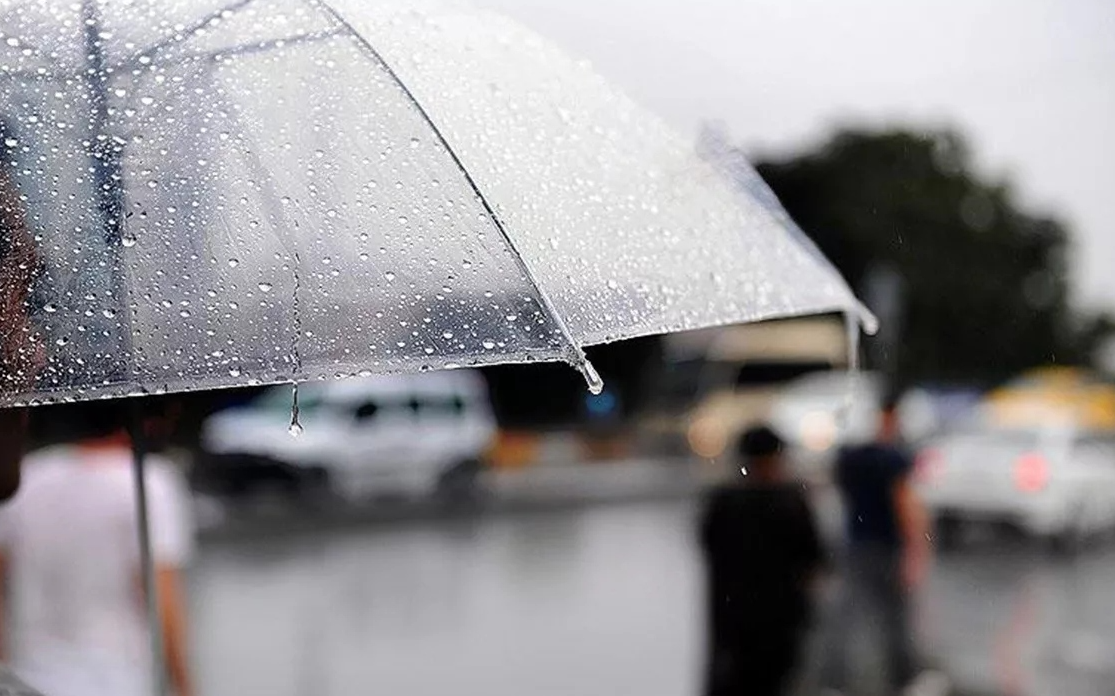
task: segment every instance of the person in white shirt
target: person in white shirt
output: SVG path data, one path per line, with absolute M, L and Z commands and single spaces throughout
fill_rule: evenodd
M 150 644 L 145 611 L 130 443 L 111 407 L 98 405 L 85 411 L 86 435 L 76 443 L 40 450 L 25 458 L 20 492 L 0 510 L 0 575 L 6 582 L 8 606 L 0 606 L 0 657 L 8 661 L 13 672 L 31 686 L 51 696 L 147 696 L 152 693 Z M 150 454 L 147 469 L 150 533 L 169 682 L 177 696 L 192 696 L 185 654 L 185 608 L 180 576 L 193 551 L 193 522 L 185 479 L 170 461 Z

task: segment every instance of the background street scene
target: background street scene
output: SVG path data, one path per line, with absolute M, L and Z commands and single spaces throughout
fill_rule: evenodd
M 205 692 L 217 695 L 262 691 L 282 695 L 315 691 L 336 696 L 387 691 L 434 695 L 450 690 L 465 694 L 691 694 L 700 679 L 703 655 L 702 570 L 694 545 L 695 501 L 682 491 L 658 482 L 653 493 L 662 499 L 583 505 L 567 500 L 553 509 L 482 514 L 464 519 L 434 515 L 409 521 L 350 524 L 329 533 L 273 534 L 260 530 L 231 539 L 216 531 L 207 536 L 189 582 L 193 599 L 195 662 Z M 1107 694 L 1112 680 L 1115 617 L 1109 592 L 1115 577 L 1115 547 L 1106 541 L 1066 559 L 1024 541 L 981 530 L 966 548 L 938 557 L 916 620 L 932 659 L 949 669 L 966 694 Z M 646 481 L 630 481 L 630 487 L 651 494 Z M 864 645 L 865 664 L 871 665 L 871 647 Z
M 708 0 L 474 0 L 0 0 L 0 685 L 66 696 L 1115 696 L 1115 234 L 1115 3 L 1103 0 Z

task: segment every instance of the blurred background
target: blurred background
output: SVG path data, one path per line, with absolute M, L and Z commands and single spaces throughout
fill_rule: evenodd
M 702 488 L 722 476 L 740 432 L 767 421 L 789 442 L 794 470 L 807 484 L 832 543 L 842 534 L 830 467 L 840 445 L 869 439 L 884 389 L 899 385 L 904 436 L 917 455 L 915 478 L 933 519 L 936 559 L 917 603 L 916 630 L 928 656 L 964 694 L 1107 694 L 1115 676 L 1115 359 L 1115 238 L 1110 234 L 1115 180 L 1115 6 L 1100 0 L 752 2 L 481 1 L 553 39 L 695 139 L 753 163 L 796 221 L 880 317 L 884 329 L 860 347 L 865 370 L 849 377 L 849 337 L 843 316 L 798 319 L 625 342 L 589 351 L 607 386 L 595 397 L 567 366 L 517 366 L 304 386 L 301 393 L 302 437 L 289 437 L 290 387 L 184 395 L 169 453 L 188 475 L 200 546 L 188 572 L 191 660 L 198 694 L 662 694 L 696 693 L 703 664 L 703 582 L 695 525 Z M 33 414 L 36 446 L 66 440 L 82 412 L 50 407 Z M 872 650 L 864 647 L 864 682 L 871 682 Z M 813 662 L 805 660 L 801 691 L 808 693 Z

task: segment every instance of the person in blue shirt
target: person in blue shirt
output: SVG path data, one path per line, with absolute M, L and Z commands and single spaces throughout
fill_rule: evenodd
M 878 434 L 873 443 L 846 447 L 839 453 L 835 468 L 835 482 L 844 504 L 847 545 L 844 561 L 843 590 L 839 598 L 826 678 L 827 686 L 839 693 L 848 687 L 848 631 L 868 614 L 875 619 L 869 624 L 876 627 L 885 653 L 888 682 L 894 693 L 909 688 L 920 672 L 910 622 L 910 598 L 926 574 L 930 551 L 926 516 L 911 483 L 912 458 L 900 445 L 900 427 L 896 400 L 888 399 L 881 410 Z

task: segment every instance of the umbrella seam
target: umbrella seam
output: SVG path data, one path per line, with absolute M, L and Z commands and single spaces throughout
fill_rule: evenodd
M 569 353 L 566 361 L 583 372 L 589 364 L 582 347 L 574 338 L 565 322 L 531 270 L 518 247 L 507 231 L 501 219 L 431 116 L 391 66 L 367 39 L 326 0 L 307 0 L 310 4 L 315 5 L 348 31 L 359 44 L 383 69 L 410 102 L 444 148 L 478 198 L 485 211 L 512 252 L 526 278 L 536 291 L 543 306 L 554 322 L 563 339 L 568 343 Z

